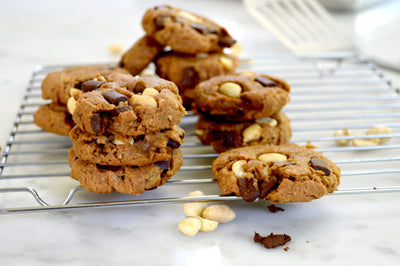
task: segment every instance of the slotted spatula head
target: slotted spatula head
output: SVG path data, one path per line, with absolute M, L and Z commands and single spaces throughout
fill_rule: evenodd
M 338 51 L 348 51 L 355 50 L 353 43 L 344 33 L 334 21 L 330 14 L 317 2 L 313 0 L 243 0 L 245 6 L 252 16 L 264 26 L 270 33 L 290 50 L 297 54 L 303 54 L 318 53 Z

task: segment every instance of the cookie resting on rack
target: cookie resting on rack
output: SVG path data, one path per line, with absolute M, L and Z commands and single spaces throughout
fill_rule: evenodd
M 182 101 L 175 83 L 159 78 L 141 77 L 121 74 L 115 74 L 103 81 L 99 81 L 93 80 L 85 82 L 81 85 L 88 92 L 77 94 L 69 99 L 68 108 L 72 115 L 75 122 L 82 130 L 92 134 L 103 135 L 108 133 L 135 136 L 141 135 L 170 128 L 179 123 L 186 112 L 182 105 Z
M 76 156 L 83 160 L 103 165 L 123 166 L 124 165 L 137 165 L 135 166 L 147 165 L 159 161 L 171 160 L 171 150 L 179 148 L 182 143 L 185 133 L 177 124 L 170 129 L 154 132 L 144 135 L 133 136 L 117 135 L 112 134 L 108 135 L 95 135 L 83 131 L 77 126 L 72 129 L 69 135 L 73 142 L 73 146 Z
M 215 151 L 219 153 L 226 151 L 233 148 L 263 144 L 268 144 L 279 145 L 288 143 L 292 135 L 292 132 L 289 118 L 282 112 L 278 112 L 277 114 L 258 120 L 238 121 L 227 121 L 222 119 L 218 119 L 218 116 L 208 117 L 202 114 L 199 114 L 199 118 L 195 126 L 195 134 L 204 145 L 212 145 Z
M 63 105 L 66 105 L 68 101 L 71 96 L 71 90 L 81 90 L 81 85 L 84 81 L 95 79 L 99 75 L 106 77 L 111 74 L 115 73 L 119 73 L 130 74 L 126 69 L 120 68 L 107 65 L 88 65 L 84 66 L 79 66 L 67 68 L 63 70 L 50 73 L 45 77 L 43 81 L 41 86 L 42 94 L 43 99 L 51 99 L 55 103 Z
M 33 116 L 34 120 L 33 121 L 34 123 L 45 131 L 53 133 L 60 135 L 68 136 L 69 132 L 73 128 L 75 124 L 72 117 L 68 111 L 66 106 L 53 103 L 49 103 L 41 106 L 36 110 Z
M 340 182 L 340 169 L 331 161 L 320 153 L 311 149 L 307 149 L 296 144 L 292 143 L 278 146 L 270 145 L 264 145 L 245 147 L 233 149 L 223 153 L 212 163 L 212 170 L 223 194 L 233 194 L 241 197 L 247 201 L 253 201 L 258 198 L 268 200 L 274 203 L 301 202 L 307 202 L 321 197 L 327 194 L 335 191 Z
M 290 86 L 282 79 L 262 74 L 257 74 L 249 72 L 232 75 L 221 75 L 202 82 L 195 87 L 195 100 L 197 109 L 202 113 L 209 115 L 219 115 L 224 116 L 226 120 L 238 121 L 247 120 L 259 119 L 273 115 L 282 109 L 289 101 Z
M 203 54 L 191 55 L 175 52 L 169 52 L 160 55 L 155 61 L 156 67 L 156 72 L 160 77 L 174 82 L 178 87 L 185 107 L 191 109 L 194 102 L 194 88 L 201 82 L 215 76 L 234 73 L 239 64 L 238 58 L 233 55 L 222 53 Z
M 209 19 L 181 9 L 166 5 L 153 7 L 147 10 L 142 19 L 142 26 L 146 33 L 153 38 L 160 44 L 166 46 L 170 46 L 173 51 L 192 54 L 218 52 L 222 51 L 225 47 L 231 47 L 235 42 L 226 29 Z
M 183 162 L 181 149 L 175 149 L 171 151 L 170 160 L 159 161 L 148 165 L 140 166 L 118 166 L 102 165 L 81 160 L 75 154 L 75 153 L 72 147 L 69 152 L 69 162 L 71 169 L 71 177 L 79 181 L 82 187 L 89 191 L 99 193 L 106 193 L 119 192 L 134 195 L 138 195 L 148 190 L 150 190 L 162 185 L 174 175 L 179 169 Z

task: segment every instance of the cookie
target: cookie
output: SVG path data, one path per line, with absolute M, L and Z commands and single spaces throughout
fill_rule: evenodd
M 163 50 L 164 46 L 160 45 L 151 38 L 152 37 L 144 36 L 138 40 L 130 49 L 123 54 L 120 62 L 119 66 L 124 68 L 128 70 L 132 75 L 139 75 Z
M 195 127 L 195 134 L 204 145 L 212 145 L 216 152 L 220 153 L 232 148 L 265 144 L 279 145 L 288 143 L 292 135 L 292 132 L 289 118 L 282 112 L 278 112 L 278 113 L 269 117 L 258 120 L 252 120 L 240 122 L 225 121 L 214 117 L 207 117 L 201 113 Z
M 215 76 L 234 73 L 239 64 L 238 58 L 233 55 L 221 53 L 191 55 L 175 52 L 171 52 L 160 55 L 155 61 L 156 67 L 156 72 L 160 77 L 174 82 L 179 88 L 183 101 L 185 107 L 191 108 L 192 103 L 194 102 L 193 93 L 187 92 L 189 90 L 194 90 L 197 84 L 210 78 Z
M 33 116 L 33 122 L 45 131 L 46 131 L 60 135 L 68 136 L 69 132 L 73 128 L 75 124 L 71 116 L 67 110 L 67 107 L 63 105 L 59 105 L 54 103 L 51 103 L 40 106 Z
M 45 77 L 43 81 L 41 86 L 42 94 L 42 99 L 51 99 L 55 103 L 63 105 L 67 104 L 68 100 L 71 96 L 70 92 L 71 88 L 80 89 L 80 85 L 85 81 L 93 79 L 100 75 L 105 77 L 113 73 L 123 73 L 128 74 L 129 72 L 123 68 L 119 68 L 111 67 L 107 65 L 91 65 L 86 66 L 79 66 L 75 67 L 67 68 L 61 71 L 56 71 L 49 74 Z
M 144 166 L 105 166 L 81 160 L 76 155 L 72 147 L 69 152 L 69 162 L 71 169 L 71 177 L 79 181 L 82 187 L 87 190 L 98 193 L 110 193 L 115 191 L 134 195 L 138 195 L 148 190 L 153 189 L 164 184 L 169 179 L 178 171 L 183 162 L 181 150 L 179 149 L 172 149 L 170 156 L 171 160 L 160 161 Z
M 166 46 L 170 46 L 173 51 L 192 54 L 218 52 L 222 51 L 224 47 L 231 47 L 235 42 L 227 30 L 209 19 L 184 10 L 172 7 L 167 5 L 153 7 L 147 10 L 142 19 L 142 26 L 146 33 L 162 45 Z
M 171 160 L 171 153 L 173 149 L 179 148 L 183 141 L 185 133 L 179 126 L 175 125 L 170 129 L 137 136 L 136 137 L 120 135 L 94 135 L 83 131 L 78 127 L 74 127 L 71 131 L 69 135 L 73 142 L 74 153 L 82 160 L 103 165 L 112 165 L 116 166 L 133 165 L 139 166 L 146 165 L 159 161 Z
M 331 193 L 335 191 L 340 182 L 340 169 L 331 161 L 318 152 L 292 143 L 278 146 L 270 145 L 262 145 L 245 147 L 233 149 L 223 153 L 212 163 L 212 170 L 223 194 L 234 194 L 241 197 L 247 201 L 252 201 L 258 198 L 265 199 L 275 203 L 298 202 L 307 202 L 321 197 L 328 193 Z
M 200 112 L 210 115 L 220 115 L 224 116 L 226 120 L 231 120 L 235 121 L 259 119 L 270 116 L 280 111 L 289 100 L 290 86 L 282 79 L 262 74 L 246 73 L 248 74 L 223 75 L 214 77 L 208 80 L 202 82 L 195 87 L 195 96 L 196 106 Z
M 182 117 L 186 112 L 182 105 L 182 100 L 178 93 L 178 89 L 174 83 L 160 78 L 143 78 L 120 74 L 114 74 L 106 82 L 94 81 L 89 81 L 82 83 L 81 87 L 85 88 L 86 93 L 78 94 L 69 100 L 68 106 L 75 122 L 82 130 L 92 134 L 100 135 L 111 134 L 117 134 L 133 136 L 142 135 L 170 128 L 179 123 Z

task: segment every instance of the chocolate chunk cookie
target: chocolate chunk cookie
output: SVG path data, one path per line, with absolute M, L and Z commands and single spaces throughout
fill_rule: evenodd
M 123 135 L 136 136 L 158 131 L 172 127 L 180 122 L 182 117 L 186 112 L 182 105 L 182 100 L 178 93 L 178 89 L 174 83 L 160 78 L 143 78 L 120 74 L 114 74 L 108 78 L 106 82 L 94 81 L 89 81 L 85 82 L 81 85 L 87 92 L 71 97 L 68 103 L 69 111 L 73 114 L 73 118 L 75 122 L 82 130 L 92 134 L 100 135 L 111 134 L 119 134 Z
M 129 72 L 122 68 L 115 67 L 111 67 L 107 65 L 91 65 L 86 66 L 80 66 L 68 68 L 61 71 L 56 71 L 49 74 L 45 77 L 43 81 L 41 86 L 43 99 L 51 99 L 55 103 L 63 105 L 67 104 L 68 100 L 71 96 L 70 90 L 73 88 L 80 89 L 80 85 L 84 82 L 95 78 L 99 75 L 106 77 L 113 73 L 122 73 L 129 74 Z
M 225 75 L 217 76 L 202 82 L 195 87 L 195 96 L 196 106 L 200 112 L 210 115 L 218 115 L 225 116 L 225 120 L 231 120 L 236 121 L 257 119 L 270 116 L 280 111 L 289 100 L 290 86 L 283 80 L 279 78 L 261 74 L 246 73 L 246 74 Z
M 153 189 L 164 184 L 169 179 L 178 171 L 183 162 L 181 151 L 180 149 L 172 149 L 170 156 L 171 160 L 159 161 L 148 165 L 140 166 L 106 166 L 81 160 L 75 154 L 75 153 L 72 147 L 69 152 L 69 162 L 71 169 L 71 177 L 79 181 L 84 189 L 98 193 L 110 193 L 115 191 L 134 195 L 138 195 L 148 190 Z
M 68 136 L 69 132 L 73 128 L 75 124 L 71 116 L 67 110 L 67 107 L 63 105 L 59 105 L 54 103 L 51 103 L 40 106 L 33 116 L 34 118 L 33 122 L 44 130 L 53 133 L 61 135 Z
M 210 118 L 204 115 L 200 114 L 197 122 L 195 126 L 195 131 L 196 135 L 203 144 L 208 145 L 212 145 L 216 152 L 220 153 L 232 148 L 257 145 L 262 144 L 268 144 L 279 145 L 288 143 L 292 135 L 292 132 L 289 118 L 281 112 L 278 113 L 269 117 L 258 120 L 252 120 L 240 122 L 225 121 L 214 116 Z
M 201 82 L 215 76 L 234 73 L 239 64 L 238 58 L 232 55 L 221 53 L 190 55 L 174 52 L 166 53 L 158 57 L 155 62 L 156 64 L 156 72 L 160 77 L 174 82 L 179 88 L 183 101 L 184 106 L 188 109 L 191 109 L 194 102 L 193 93 L 194 88 Z
M 262 145 L 245 147 L 233 149 L 223 153 L 213 162 L 212 169 L 221 190 L 225 194 L 235 194 L 247 201 L 252 201 L 258 198 L 265 199 L 275 203 L 298 202 L 305 202 L 320 198 L 326 194 L 331 193 L 335 191 L 340 182 L 340 169 L 331 161 L 318 152 L 292 143 L 278 146 L 268 145 Z
M 69 135 L 73 142 L 74 153 L 82 160 L 103 165 L 110 165 L 119 166 L 134 165 L 138 166 L 147 165 L 159 161 L 171 160 L 171 153 L 173 149 L 179 148 L 183 141 L 185 133 L 179 126 L 175 125 L 170 129 L 137 136 L 136 137 L 120 135 L 94 135 L 83 131 L 78 127 L 73 128 Z
M 222 51 L 223 48 L 232 46 L 235 42 L 226 29 L 214 22 L 206 18 L 184 10 L 165 5 L 155 7 L 147 10 L 143 17 L 142 22 L 143 28 L 147 34 L 155 39 L 160 45 L 170 46 L 174 51 L 191 54 L 217 52 Z
M 118 66 L 125 68 L 133 75 L 137 75 L 141 73 L 162 51 L 164 47 L 156 42 L 152 38 L 147 36 L 144 36 L 138 40 L 129 50 L 124 53 Z

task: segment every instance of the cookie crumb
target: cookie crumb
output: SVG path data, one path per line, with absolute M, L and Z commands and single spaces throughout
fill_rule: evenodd
M 286 209 L 277 206 L 273 204 L 268 206 L 268 210 L 272 213 L 277 213 L 278 211 L 282 211 L 282 212 Z
M 284 245 L 290 241 L 291 241 L 291 237 L 289 235 L 283 234 L 275 234 L 271 233 L 271 234 L 265 237 L 261 236 L 259 233 L 255 232 L 254 237 L 254 241 L 259 243 L 263 245 L 265 248 L 269 249 Z
M 285 247 L 284 250 L 285 251 L 287 252 L 289 249 L 289 247 Z
M 120 44 L 114 43 L 116 44 L 112 44 L 108 46 L 108 52 L 112 54 L 117 55 L 121 54 L 123 50 L 124 49 L 122 45 Z
M 305 145 L 306 148 L 311 149 L 319 149 L 322 147 L 313 144 L 311 141 L 307 141 Z

